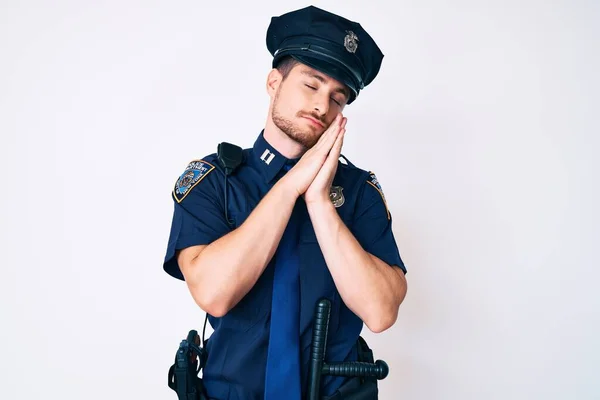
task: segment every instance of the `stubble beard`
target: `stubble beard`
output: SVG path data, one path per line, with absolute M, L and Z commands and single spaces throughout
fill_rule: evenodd
M 303 130 L 291 121 L 279 113 L 278 107 L 279 91 L 278 91 L 275 97 L 273 105 L 272 118 L 274 124 L 285 134 L 294 141 L 300 144 L 306 149 L 312 148 L 317 142 L 320 136 L 319 134 L 310 128 Z

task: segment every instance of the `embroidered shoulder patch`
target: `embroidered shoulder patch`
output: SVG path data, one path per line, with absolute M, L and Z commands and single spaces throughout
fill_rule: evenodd
M 390 214 L 388 206 L 381 186 L 374 172 L 369 172 L 369 177 L 367 181 L 370 185 L 374 187 L 380 194 L 384 203 L 387 212 L 388 220 L 390 219 Z
M 215 168 L 213 165 L 203 160 L 194 160 L 188 164 L 188 165 L 177 181 L 173 190 L 173 196 L 179 204 L 195 186 Z

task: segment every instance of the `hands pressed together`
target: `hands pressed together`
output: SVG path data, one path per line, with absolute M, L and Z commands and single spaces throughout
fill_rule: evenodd
M 290 183 L 295 189 L 299 196 L 303 196 L 308 206 L 312 203 L 329 202 L 330 189 L 336 172 L 343 143 L 347 118 L 343 117 L 342 114 L 338 114 L 335 119 L 313 147 L 306 152 L 295 166 L 290 171 L 286 176 Z

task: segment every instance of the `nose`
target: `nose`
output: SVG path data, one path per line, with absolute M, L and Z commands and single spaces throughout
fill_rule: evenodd
M 315 98 L 314 108 L 315 112 L 319 114 L 322 117 L 326 116 L 328 112 L 330 103 L 329 101 L 329 97 L 326 95 L 316 95 Z

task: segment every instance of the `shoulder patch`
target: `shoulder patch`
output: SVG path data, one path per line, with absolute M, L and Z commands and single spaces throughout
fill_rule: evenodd
M 374 187 L 380 194 L 384 203 L 387 212 L 388 220 L 390 219 L 390 214 L 384 194 L 381 186 L 374 172 L 369 172 L 369 177 L 367 181 L 367 183 Z
M 195 160 L 190 162 L 177 181 L 173 190 L 173 196 L 179 204 L 195 186 L 207 176 L 210 172 L 214 170 L 215 166 L 203 160 Z

